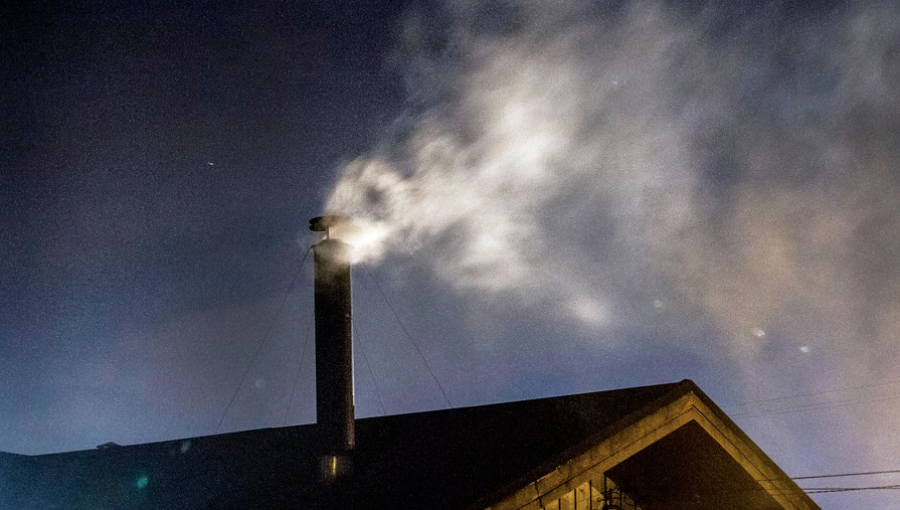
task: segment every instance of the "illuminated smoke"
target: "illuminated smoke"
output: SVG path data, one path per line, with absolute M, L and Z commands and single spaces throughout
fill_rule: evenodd
M 459 7 L 441 52 L 429 59 L 422 55 L 420 18 L 412 15 L 407 21 L 409 61 L 421 64 L 409 74 L 423 76 L 413 86 L 436 84 L 432 75 L 439 71 L 445 93 L 409 118 L 401 119 L 397 135 L 385 144 L 385 149 L 346 165 L 329 201 L 329 209 L 363 219 L 380 233 L 361 252 L 373 260 L 390 252 L 425 251 L 419 258 L 431 261 L 437 274 L 455 287 L 514 297 L 527 303 L 555 304 L 557 310 L 590 326 L 610 321 L 609 290 L 618 277 L 608 259 L 644 249 L 620 234 L 620 228 L 675 231 L 692 220 L 695 176 L 690 169 L 689 142 L 678 128 L 683 115 L 667 112 L 665 85 L 657 77 L 669 71 L 671 51 L 688 56 L 698 48 L 691 31 L 669 26 L 662 12 L 639 9 L 625 23 L 580 24 L 580 12 L 565 12 L 553 18 L 538 5 L 498 14 L 498 23 L 522 23 L 513 33 L 479 32 L 467 22 L 490 13 Z M 655 38 L 644 38 L 644 30 L 660 34 Z
M 411 11 L 399 31 L 399 54 L 409 89 L 409 109 L 378 148 L 342 168 L 327 208 L 361 219 L 372 230 L 360 255 L 369 260 L 412 254 L 452 288 L 483 304 L 516 302 L 528 315 L 571 326 L 612 350 L 620 338 L 639 338 L 643 346 L 665 341 L 725 370 L 747 398 L 808 392 L 819 405 L 841 405 L 839 394 L 820 391 L 900 379 L 900 199 L 900 9 L 884 1 L 798 11 L 776 3 L 731 13 L 732 4 L 689 11 L 654 2 L 636 2 L 609 11 L 588 3 L 513 2 L 489 3 L 459 1 L 430 12 Z M 839 407 L 826 430 L 812 416 L 790 430 L 783 419 L 760 428 L 775 451 L 807 451 L 797 429 L 835 447 L 828 463 L 856 457 L 865 465 L 890 465 L 894 439 L 881 425 L 900 419 L 897 405 Z M 855 430 L 859 439 L 847 442 L 843 430 Z
M 886 3 L 823 10 L 792 17 L 788 7 L 744 12 L 740 27 L 710 6 L 687 14 L 655 2 L 636 2 L 614 12 L 574 1 L 565 9 L 539 2 L 456 2 L 430 12 L 411 12 L 398 32 L 411 106 L 377 150 L 344 166 L 327 208 L 359 218 L 373 230 L 360 256 L 370 260 L 412 252 L 453 288 L 488 298 L 515 299 L 524 306 L 541 305 L 551 319 L 575 318 L 587 330 L 621 332 L 657 327 L 679 332 L 701 321 L 713 327 L 738 359 L 754 359 L 774 342 L 790 340 L 815 352 L 863 341 L 869 346 L 890 347 L 898 336 L 900 278 L 890 262 L 900 255 L 898 159 L 900 15 Z M 865 376 L 899 360 L 858 352 L 834 370 Z

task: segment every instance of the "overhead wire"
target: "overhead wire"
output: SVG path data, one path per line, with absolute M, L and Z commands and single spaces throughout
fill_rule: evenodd
M 793 480 L 820 479 L 825 478 L 850 477 L 871 476 L 889 474 L 900 474 L 900 470 L 885 470 L 881 471 L 874 471 L 850 473 L 829 474 L 825 475 L 819 475 L 796 477 L 790 478 Z
M 382 411 L 382 415 L 387 415 L 386 410 L 381 395 L 376 378 L 369 362 L 362 339 L 357 329 L 355 321 L 352 321 L 351 324 L 355 335 L 354 336 L 357 343 L 365 365 L 371 377 L 376 395 L 378 401 Z
M 364 262 L 362 265 L 376 286 L 399 326 L 422 360 L 425 367 L 430 374 L 444 398 L 450 408 L 455 408 L 446 392 L 430 366 L 426 358 L 417 344 L 400 319 L 396 311 L 388 299 L 382 287 L 375 277 L 373 273 Z
M 900 470 L 888 470 L 838 473 L 769 479 L 758 479 L 754 480 L 758 485 L 737 488 L 733 487 L 729 488 L 724 492 L 713 489 L 703 489 L 693 492 L 693 496 L 714 496 L 737 492 L 767 492 L 775 494 L 787 495 L 796 494 L 802 492 L 808 494 L 819 494 L 843 492 L 855 492 L 875 490 L 900 490 L 900 484 L 871 485 L 851 487 L 832 486 L 828 487 L 802 487 L 796 486 L 790 487 L 783 484 L 772 485 L 772 482 L 824 479 L 847 477 L 868 477 L 895 474 L 900 474 Z M 641 495 L 647 496 L 666 497 L 668 491 L 650 485 L 641 487 Z M 670 503 L 676 500 L 666 499 Z
M 314 320 L 314 316 L 310 315 L 306 330 L 306 333 L 300 357 L 292 386 L 290 397 L 283 421 L 282 426 L 286 425 L 293 402 L 297 385 L 299 381 L 301 369 L 303 365 L 303 361 L 312 335 L 310 334 Z
M 900 490 L 900 484 L 871 485 L 850 487 L 835 486 L 827 487 L 797 487 L 793 488 L 785 486 L 764 486 L 763 482 L 773 482 L 782 481 L 786 479 L 764 479 L 755 481 L 760 485 L 754 487 L 730 488 L 725 491 L 721 491 L 706 489 L 692 492 L 692 498 L 697 496 L 712 497 L 722 496 L 737 492 L 766 492 L 788 496 L 800 492 L 810 495 L 849 492 Z M 822 479 L 828 478 L 845 477 L 875 476 L 889 474 L 900 474 L 900 470 L 875 471 L 818 475 L 787 478 L 794 481 L 799 480 Z M 641 494 L 645 497 L 665 498 L 665 502 L 672 503 L 678 501 L 694 501 L 693 499 L 673 498 L 667 497 L 668 491 L 656 488 L 652 486 L 642 486 Z
M 860 390 L 899 385 L 900 381 L 886 381 L 882 382 L 866 384 L 849 387 L 779 396 L 771 398 L 748 401 L 725 406 L 733 410 L 728 414 L 733 418 L 770 416 L 803 412 L 831 408 L 890 401 L 900 399 L 900 393 L 895 392 L 870 395 L 850 393 Z M 838 394 L 835 400 L 805 403 L 800 400 L 793 405 L 788 401 L 833 394 Z M 753 410 L 754 405 L 784 402 L 785 406 L 776 404 L 772 407 Z
M 755 404 L 772 402 L 788 400 L 805 397 L 810 397 L 830 394 L 847 392 L 871 388 L 900 385 L 900 381 L 895 380 L 876 383 L 872 383 L 842 388 L 838 388 L 804 393 L 800 393 L 750 401 L 734 403 L 731 407 L 747 407 Z
M 290 293 L 297 281 L 306 260 L 312 249 L 310 247 L 306 252 L 288 288 L 285 292 L 280 304 L 272 318 L 268 328 L 261 340 L 257 345 L 253 355 L 244 372 L 237 387 L 232 395 L 230 400 L 218 422 L 215 432 L 219 432 L 224 421 L 239 392 L 262 349 L 268 340 L 273 330 L 277 320 L 285 304 Z
M 819 494 L 843 492 L 854 492 L 870 490 L 900 490 L 900 484 L 891 484 L 887 485 L 876 485 L 852 487 L 798 487 L 804 492 L 808 494 Z M 900 474 L 900 470 L 882 470 L 874 471 L 839 473 L 793 477 L 789 478 L 793 481 L 854 477 L 867 477 L 894 474 Z M 773 482 L 778 480 L 767 479 L 769 480 L 757 480 L 757 482 Z
M 879 402 L 883 402 L 900 399 L 900 393 L 895 394 L 877 395 L 871 397 L 847 399 L 833 402 L 822 402 L 800 405 L 753 411 L 740 412 L 731 414 L 731 418 L 773 416 L 778 415 L 841 407 Z
M 809 494 L 819 494 L 845 492 L 853 492 L 875 490 L 900 490 L 900 485 L 888 485 L 884 486 L 853 487 L 818 488 L 804 488 L 803 490 Z

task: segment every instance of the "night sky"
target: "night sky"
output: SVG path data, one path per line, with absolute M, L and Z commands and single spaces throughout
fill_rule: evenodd
M 530 1 L 437 0 L 429 2 L 188 2 L 45 2 L 3 7 L 0 21 L 0 451 L 33 454 L 88 449 L 107 442 L 130 444 L 314 421 L 311 272 L 309 219 L 325 212 L 349 213 L 360 222 L 347 239 L 359 244 L 354 271 L 357 415 L 376 416 L 693 379 L 792 477 L 900 469 L 900 268 L 900 5 L 897 1 L 797 2 Z M 814 495 L 821 507 L 895 508 L 894 490 Z M 900 483 L 900 475 L 803 481 L 802 487 L 882 486 Z

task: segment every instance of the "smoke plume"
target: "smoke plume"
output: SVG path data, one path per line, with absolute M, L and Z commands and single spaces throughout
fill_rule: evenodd
M 900 8 L 885 1 L 798 8 L 790 3 L 690 7 L 642 0 L 623 4 L 459 1 L 409 11 L 398 31 L 399 46 L 394 63 L 402 70 L 408 89 L 408 109 L 376 149 L 342 167 L 327 208 L 360 219 L 360 257 L 370 260 L 413 255 L 451 288 L 486 305 L 511 302 L 614 347 L 616 338 L 640 338 L 642 343 L 668 342 L 711 361 L 740 386 L 745 400 L 808 392 L 814 407 L 841 407 L 825 427 L 813 417 L 796 422 L 770 419 L 759 432 L 770 450 L 792 452 L 808 472 L 823 463 L 890 466 L 891 437 L 880 425 L 900 419 L 896 405 L 858 405 L 891 399 L 889 382 L 900 380 L 900 269 L 900 173 Z M 809 433 L 835 448 L 807 457 Z M 828 389 L 869 388 L 855 399 Z
M 569 1 L 566 7 L 525 1 L 491 4 L 460 2 L 409 12 L 398 30 L 398 55 L 409 89 L 409 109 L 377 150 L 344 166 L 327 208 L 360 218 L 369 236 L 359 255 L 368 259 L 414 252 L 454 289 L 549 307 L 558 318 L 575 317 L 586 327 L 631 327 L 654 308 L 691 308 L 719 328 L 740 355 L 754 355 L 771 339 L 770 330 L 823 342 L 865 335 L 882 344 L 892 341 L 898 320 L 896 273 L 884 261 L 898 249 L 897 179 L 890 164 L 898 154 L 898 13 L 880 4 L 793 15 L 786 6 L 748 10 L 739 24 L 711 6 L 687 13 L 658 2 L 635 2 L 616 9 Z

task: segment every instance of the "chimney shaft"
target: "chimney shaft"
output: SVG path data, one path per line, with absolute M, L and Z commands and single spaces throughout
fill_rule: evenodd
M 314 286 L 317 421 L 322 447 L 327 455 L 339 455 L 349 452 L 355 443 L 351 309 L 351 280 L 349 246 L 339 240 L 326 238 L 313 247 L 315 266 Z M 317 230 L 314 219 L 312 230 Z

